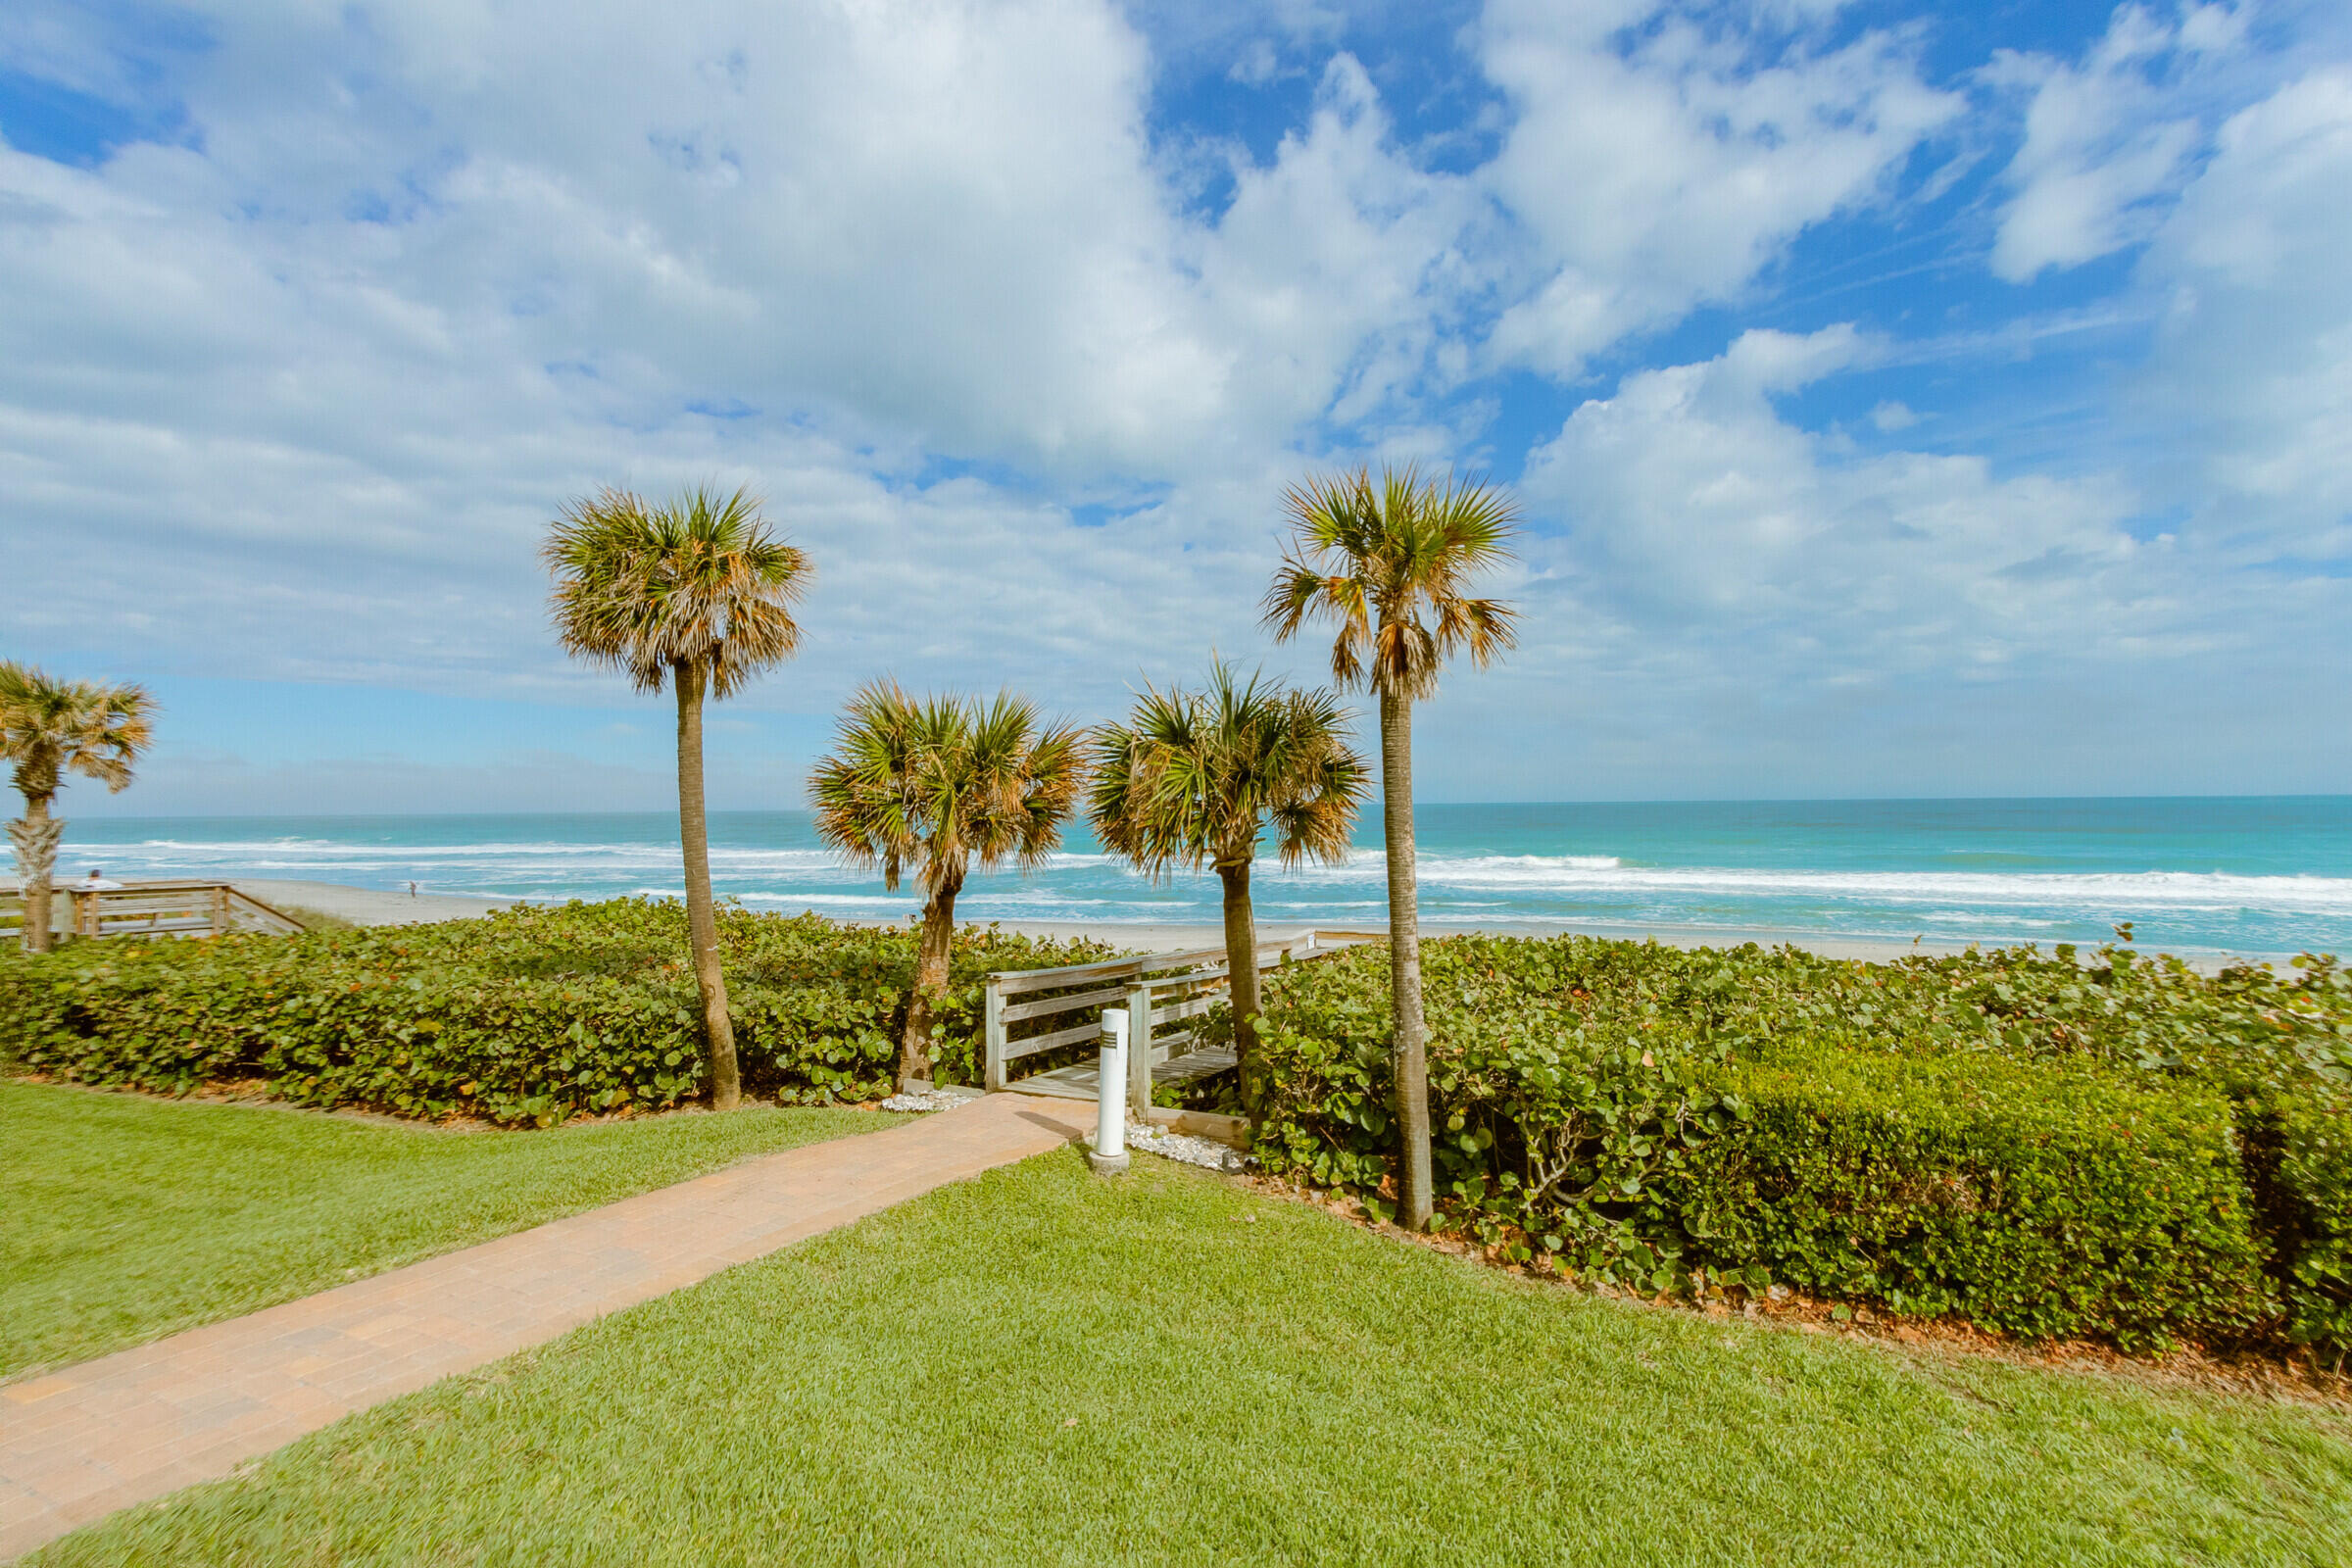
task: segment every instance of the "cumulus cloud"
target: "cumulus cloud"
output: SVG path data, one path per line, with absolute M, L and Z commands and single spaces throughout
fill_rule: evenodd
M 2030 106 L 1997 265 L 2034 271 L 2124 235 L 2151 241 L 2136 283 L 2163 322 L 2157 355 L 2129 390 L 2195 438 L 2165 443 L 2196 474 L 2015 469 L 1987 451 L 1856 451 L 1787 405 L 1904 359 L 1885 330 L 1728 331 L 1568 411 L 1562 387 L 1637 336 L 1755 296 L 1808 226 L 1905 200 L 1905 172 L 1969 110 L 1969 93 L 1922 74 L 1923 33 L 1810 3 L 1743 8 L 1492 0 L 1454 62 L 1488 95 L 1435 131 L 1330 7 L 1127 13 L 1102 0 L 912 0 L 777 7 L 706 0 L 594 16 L 547 1 L 324 8 L 295 0 L 216 0 L 167 14 L 27 2 L 0 16 L 0 61 L 121 109 L 137 132 L 83 166 L 0 147 L 0 524 L 25 572 L 0 606 L 10 646 L 93 668 L 369 685 L 579 704 L 614 694 L 551 647 L 531 547 L 561 498 L 602 484 L 749 483 L 819 564 L 806 656 L 749 702 L 812 714 L 885 668 L 917 685 L 1020 685 L 1082 717 L 1115 707 L 1129 683 L 1262 651 L 1252 608 L 1275 550 L 1274 499 L 1303 466 L 1370 455 L 1515 465 L 1530 427 L 1545 432 L 1529 457 L 1531 645 L 1502 674 L 1455 683 L 1431 716 L 1433 790 L 1556 794 L 1610 786 L 1448 773 L 1480 725 L 1537 726 L 1527 768 L 1618 736 L 1617 788 L 1657 788 L 1676 746 L 1770 753 L 1754 684 L 1844 702 L 1921 680 L 2006 691 L 2026 666 L 2113 670 L 2190 652 L 2243 671 L 2299 626 L 2332 648 L 2325 574 L 2279 583 L 2282 559 L 2342 549 L 2347 319 L 2341 292 L 2344 75 L 2325 68 L 2244 97 L 2202 153 L 2147 174 L 2143 129 L 2200 118 L 2168 96 L 2182 60 L 2231 56 L 2224 12 L 2122 18 L 2076 63 L 2007 62 Z M 1168 50 L 1197 50 L 1216 90 L 1298 109 L 1269 151 L 1154 122 Z M 1874 385 L 1848 427 L 1917 444 L 1957 425 L 1920 382 Z M 1171 169 L 1205 157 L 1224 175 L 1208 212 Z M 1313 674 L 1313 650 L 1289 649 L 1275 666 Z
M 1582 407 L 1531 458 L 1523 487 L 1542 525 L 1529 550 L 1527 644 L 1492 695 L 1469 688 L 1457 734 L 1507 726 L 1551 762 L 1552 793 L 1631 796 L 1674 789 L 1743 797 L 1759 785 L 1816 793 L 2126 791 L 2155 773 L 2179 788 L 2240 789 L 2252 765 L 2281 787 L 2316 787 L 2334 776 L 2335 749 L 2289 716 L 2306 694 L 2295 668 L 2347 652 L 2341 583 L 2252 581 L 2233 571 L 2225 551 L 2146 525 L 2148 497 L 2118 473 L 2003 473 L 1983 457 L 1896 449 L 1871 453 L 1790 422 L 1775 401 L 1820 380 L 1868 370 L 1885 346 L 1843 325 L 1805 335 L 1750 330 L 1712 360 L 1637 372 Z M 2182 756 L 2178 738 L 2184 724 L 2230 749 Z
M 1811 26 L 1748 34 L 1706 24 L 1713 20 L 1627 0 L 1577 6 L 1495 0 L 1482 24 L 1482 63 L 1518 112 L 1504 146 L 1482 178 L 1534 238 L 1532 293 L 1502 314 L 1491 343 L 1496 358 L 1566 375 L 1628 333 L 1667 325 L 1697 305 L 1736 298 L 1804 226 L 1879 198 L 1921 141 L 1962 110 L 1961 98 L 1921 81 L 1911 36 L 1876 28 L 1834 48 Z M 1782 20 L 1814 21 L 1800 10 Z
M 1148 49 L 1114 10 L 1091 1 L 756 9 L 707 3 L 579 24 L 564 7 L 414 7 L 335 13 L 264 1 L 213 8 L 197 46 L 156 66 L 193 133 L 129 145 L 88 170 L 0 148 L 0 283 L 24 306 L 0 318 L 0 484 L 59 536 L 47 591 L 14 612 L 25 634 L 191 667 L 314 679 L 559 683 L 541 650 L 529 541 L 561 496 L 613 478 L 654 485 L 712 473 L 751 480 L 849 577 L 895 572 L 894 591 L 972 605 L 1022 597 L 1054 606 L 989 646 L 1009 674 L 1080 653 L 1054 626 L 1102 584 L 1156 583 L 1165 602 L 1248 600 L 1208 563 L 1269 546 L 1268 505 L 1301 441 L 1356 430 L 1377 447 L 1436 450 L 1450 437 L 1430 404 L 1468 374 L 1467 320 L 1495 283 L 1476 241 L 1492 199 L 1474 178 L 1416 167 L 1363 67 L 1332 55 L 1306 117 L 1262 163 L 1231 150 L 1232 196 L 1213 220 L 1179 214 L 1147 144 Z M 1120 667 L 1140 662 L 1149 615 L 1109 616 Z M 1108 511 L 1109 527 L 1079 528 L 1071 505 Z M 940 633 L 959 618 L 916 611 L 903 618 Z
M 2177 113 L 2184 97 L 2169 77 L 2186 74 L 2242 44 L 2245 14 L 2225 5 L 2195 5 L 2169 22 L 2135 4 L 2118 7 L 2104 35 L 2077 64 L 2002 50 L 1983 74 L 1987 82 L 2030 92 L 2024 138 L 2005 174 L 2013 193 L 2002 212 L 1990 261 L 1996 276 L 2023 282 L 2049 269 L 2075 267 L 2146 238 L 2161 219 L 2163 199 L 2178 192 L 2205 136 L 2198 117 Z
M 2352 295 L 2342 283 L 2346 255 L 2352 255 L 2352 70 L 2315 70 L 2225 122 L 2212 159 L 2158 232 L 2140 270 L 2140 283 L 2163 303 L 2156 353 L 2137 384 L 2175 433 L 2179 451 L 2197 455 L 2210 497 L 2200 524 L 2251 559 L 2320 563 L 2352 557 Z
M 1147 146 L 1148 59 L 1142 40 L 1100 0 L 1027 0 L 1027 4 L 759 8 L 691 4 L 577 24 L 568 6 L 399 7 L 355 22 L 306 6 L 233 8 L 214 19 L 217 43 L 178 62 L 174 79 L 201 145 L 135 145 L 88 175 L 11 163 L 22 220 L 42 241 L 8 258 L 49 327 L 112 322 L 110 338 L 147 368 L 165 351 L 334 375 L 326 339 L 343 334 L 420 369 L 502 379 L 500 396 L 569 402 L 641 426 L 693 407 L 824 418 L 854 437 L 1085 477 L 1113 473 L 1156 477 L 1248 430 L 1272 443 L 1321 409 L 1366 332 L 1410 327 L 1412 279 L 1451 238 L 1400 229 L 1425 195 L 1383 144 L 1387 122 L 1359 67 L 1332 62 L 1316 114 L 1266 167 L 1238 168 L 1234 210 L 1218 229 L 1178 218 Z M 1404 291 L 1370 284 L 1365 264 L 1406 274 Z
M 1786 423 L 1772 398 L 1870 362 L 1878 347 L 1846 325 L 1804 335 L 1749 330 L 1715 360 L 1630 375 L 1611 398 L 1590 400 L 1531 458 L 1525 488 L 1565 521 L 1559 566 L 1635 619 L 1706 626 L 1708 641 L 1730 659 L 1773 658 L 1799 680 L 1930 672 L 1959 677 L 2032 656 L 2162 641 L 2168 604 L 2147 598 L 2137 560 L 2149 550 L 2122 528 L 2137 498 L 2114 478 L 1996 477 L 1983 459 L 1898 451 L 1871 457 L 1841 456 L 1829 438 Z
M 1077 0 L 1000 7 L 681 8 L 586 29 L 554 8 L 403 8 L 377 16 L 256 5 L 222 10 L 172 77 L 197 136 L 133 144 L 89 170 L 0 148 L 0 475 L 13 516 L 44 519 L 43 589 L 8 607 L 20 637 L 185 668 L 312 679 L 564 686 L 542 638 L 530 542 L 560 497 L 612 479 L 658 487 L 713 474 L 760 487 L 825 564 L 834 658 L 941 669 L 980 653 L 1008 677 L 1128 666 L 1189 598 L 1249 600 L 1212 575 L 1229 523 L 1261 548 L 1285 442 L 1337 402 L 1377 412 L 1423 370 L 1463 198 L 1395 160 L 1378 96 L 1352 59 L 1333 59 L 1312 114 L 1263 166 L 1244 161 L 1217 227 L 1176 217 L 1144 146 L 1145 50 L 1112 10 Z M 1239 515 L 1219 497 L 1246 475 L 1260 499 Z M 987 640 L 963 631 L 986 606 L 1004 612 Z M 1080 527 L 1074 505 L 1108 510 L 1107 526 Z

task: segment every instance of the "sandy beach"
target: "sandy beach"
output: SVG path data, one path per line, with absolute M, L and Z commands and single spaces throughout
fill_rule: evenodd
M 1758 930 L 1708 930 L 1642 929 L 1521 922 L 1484 926 L 1430 922 L 1421 927 L 1423 938 L 1479 933 L 1501 936 L 1547 937 L 1569 934 L 1635 940 L 1655 940 L 1662 945 L 1684 949 L 1736 947 L 1751 941 L 1767 947 L 1789 945 L 1830 957 L 1884 961 L 1908 955 L 1959 953 L 1966 945 L 1903 943 Z M 1223 946 L 1221 925 L 1133 925 L 1052 922 L 1004 922 L 1004 928 L 1030 935 L 1067 938 L 1086 935 L 1138 951 L 1168 952 Z M 1388 929 L 1383 922 L 1320 929 L 1331 935 L 1359 940 L 1384 940 Z M 1304 927 L 1260 923 L 1259 940 L 1288 936 Z
M 360 925 L 411 924 L 477 916 L 525 901 L 476 896 L 393 892 L 314 881 L 235 878 L 233 884 L 248 895 L 277 906 L 317 909 Z M 1831 957 L 1884 961 L 1908 955 L 1958 953 L 1965 945 L 1898 942 L 1758 930 L 1699 930 L 1610 928 L 1518 922 L 1485 927 L 1432 922 L 1422 927 L 1426 938 L 1482 931 L 1499 935 L 1549 936 L 1573 933 L 1616 938 L 1650 939 L 1677 948 L 1731 947 L 1751 941 L 1768 947 L 1788 944 Z M 1163 953 L 1222 947 L 1222 926 L 1211 924 L 1143 924 L 1006 921 L 1003 928 L 1026 935 L 1063 939 L 1090 936 L 1129 951 Z M 1331 935 L 1358 940 L 1385 938 L 1386 923 L 1325 928 Z M 1260 940 L 1289 936 L 1305 927 L 1260 923 Z
M 1480 933 L 1502 936 L 1546 937 L 1569 934 L 1658 943 L 1679 949 L 1733 948 L 1750 942 L 1769 949 L 1785 945 L 1832 958 L 1886 962 L 1908 956 L 1942 956 L 1963 953 L 1970 944 L 1889 940 L 1764 929 L 1643 927 L 1517 921 L 1484 926 L 1432 920 L 1421 927 L 1425 938 Z M 494 896 L 396 892 L 322 881 L 230 877 L 231 884 L 249 896 L 289 912 L 314 909 L 359 925 L 401 925 L 472 918 L 531 901 Z M 1222 926 L 1205 923 L 1134 923 L 1052 921 L 1001 921 L 1002 928 L 1024 935 L 1064 939 L 1091 937 L 1127 952 L 1170 953 L 1222 948 Z M 2232 956 L 2194 954 L 2183 956 L 2191 967 L 2208 974 L 2245 958 L 2286 966 L 2293 955 L 2256 953 Z M 1386 938 L 1386 922 L 1317 927 L 1327 946 Z M 1307 928 L 1303 925 L 1260 922 L 1260 941 L 1290 937 Z M 2087 961 L 2096 945 L 2077 944 Z M 13 888 L 13 881 L 0 880 L 0 892 Z M 2162 950 L 2141 948 L 2146 956 Z
M 231 883 L 239 892 L 283 910 L 314 909 L 361 925 L 400 925 L 477 917 L 524 901 L 509 898 L 396 892 L 317 881 L 230 878 Z

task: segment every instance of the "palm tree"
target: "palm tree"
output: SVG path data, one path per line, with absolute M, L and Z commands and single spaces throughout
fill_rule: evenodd
M 1254 1097 L 1259 996 L 1250 880 L 1260 838 L 1270 825 L 1281 863 L 1294 868 L 1309 857 L 1333 863 L 1345 860 L 1356 812 L 1369 785 L 1369 767 L 1347 740 L 1348 712 L 1329 690 L 1294 691 L 1252 675 L 1245 683 L 1217 660 L 1201 692 L 1145 690 L 1126 724 L 1103 724 L 1095 732 L 1089 812 L 1102 845 L 1155 877 L 1176 866 L 1213 866 L 1222 882 L 1224 928 L 1236 1051 L 1246 1097 Z
M 51 945 L 51 874 L 64 824 L 49 811 L 66 772 L 76 772 L 104 783 L 116 794 L 131 783 L 133 765 L 151 741 L 152 701 L 138 685 L 61 681 L 35 666 L 0 662 L 0 755 L 13 764 L 13 784 L 24 800 L 24 816 L 8 824 L 24 901 L 24 945 L 28 952 L 47 952 Z
M 813 574 L 806 554 L 771 533 L 756 499 L 740 488 L 725 497 L 699 485 L 660 509 L 612 487 L 566 504 L 551 527 L 541 555 L 556 580 L 551 604 L 562 646 L 570 654 L 626 673 L 641 692 L 671 687 L 675 697 L 680 825 L 691 953 L 705 1018 L 712 1105 L 725 1110 L 739 1102 L 739 1077 L 710 881 L 702 738 L 703 699 L 731 697 L 755 674 L 795 653 L 801 632 L 790 612 Z
M 848 705 L 839 726 L 836 752 L 815 764 L 809 787 L 818 835 L 856 866 L 882 869 L 886 887 L 896 892 L 903 872 L 915 874 L 926 896 L 915 979 L 902 1035 L 897 1083 L 902 1093 L 930 1077 L 929 1049 L 932 1013 L 949 981 L 956 898 L 974 861 L 986 870 L 1009 859 L 1025 870 L 1040 865 L 1055 848 L 1084 779 L 1080 733 L 1068 725 L 1042 726 L 1033 703 L 1004 693 L 992 701 L 932 697 L 917 702 L 888 680 L 862 687 Z
M 1295 532 L 1264 602 L 1265 622 L 1286 641 L 1311 616 L 1336 628 L 1331 666 L 1342 689 L 1368 685 L 1378 695 L 1390 901 L 1396 1099 L 1402 1158 L 1398 1196 L 1399 1219 L 1410 1229 L 1425 1227 L 1433 1206 L 1424 1013 L 1420 978 L 1411 774 L 1411 705 L 1435 694 L 1439 670 L 1449 656 L 1464 649 L 1481 667 L 1513 643 L 1515 611 L 1496 600 L 1469 596 L 1470 578 L 1509 561 L 1517 508 L 1507 496 L 1480 482 L 1424 480 L 1411 468 L 1385 469 L 1377 485 L 1366 471 L 1311 477 L 1287 491 L 1284 508 Z

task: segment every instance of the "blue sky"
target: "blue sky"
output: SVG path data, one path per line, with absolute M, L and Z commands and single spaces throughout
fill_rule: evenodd
M 1434 800 L 2352 791 L 2352 13 L 2337 5 L 1546 4 L 1001 5 L 101 4 L 18 0 L 0 22 L 0 650 L 67 672 L 146 680 L 165 705 L 159 751 L 134 791 L 75 812 L 659 808 L 666 796 L 667 713 L 554 649 L 532 547 L 564 497 L 604 484 L 748 483 L 819 566 L 803 657 L 713 716 L 713 804 L 790 807 L 847 691 L 886 671 L 916 687 L 1023 688 L 1075 719 L 1108 716 L 1138 684 L 1196 676 L 1212 651 L 1314 679 L 1314 650 L 1268 647 L 1251 612 L 1278 548 L 1281 489 L 1311 469 L 1393 461 L 1489 471 L 1523 499 L 1522 649 L 1500 669 L 1452 676 L 1423 719 L 1422 791 Z

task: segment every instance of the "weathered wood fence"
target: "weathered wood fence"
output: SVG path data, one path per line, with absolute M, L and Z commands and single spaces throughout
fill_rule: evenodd
M 1163 1026 L 1185 1026 L 1223 1001 L 1231 972 L 1222 946 L 1053 968 L 991 973 L 984 983 L 984 1087 L 1094 1099 L 1098 1068 L 1090 1062 L 1015 1080 L 1008 1071 L 1014 1062 L 1054 1049 L 1098 1040 L 1102 1007 L 1123 1004 L 1132 1019 L 1149 1019 L 1143 1026 L 1130 1025 L 1128 1097 L 1131 1110 L 1139 1119 L 1148 1112 L 1152 1085 L 1189 1082 L 1235 1064 L 1230 1049 L 1200 1049 L 1189 1026 L 1161 1033 Z M 1310 930 L 1258 944 L 1256 956 L 1259 970 L 1339 950 L 1318 944 L 1318 932 Z M 1015 1030 L 1083 1012 L 1083 1020 L 1020 1035 Z
M 304 929 L 297 920 L 222 882 L 192 880 L 163 880 L 126 883 L 113 888 L 84 889 L 70 883 L 53 884 L 52 900 L 68 913 L 64 934 L 86 939 L 225 934 L 232 931 L 290 933 Z M 0 897 L 0 939 L 22 940 L 24 903 L 20 892 Z

